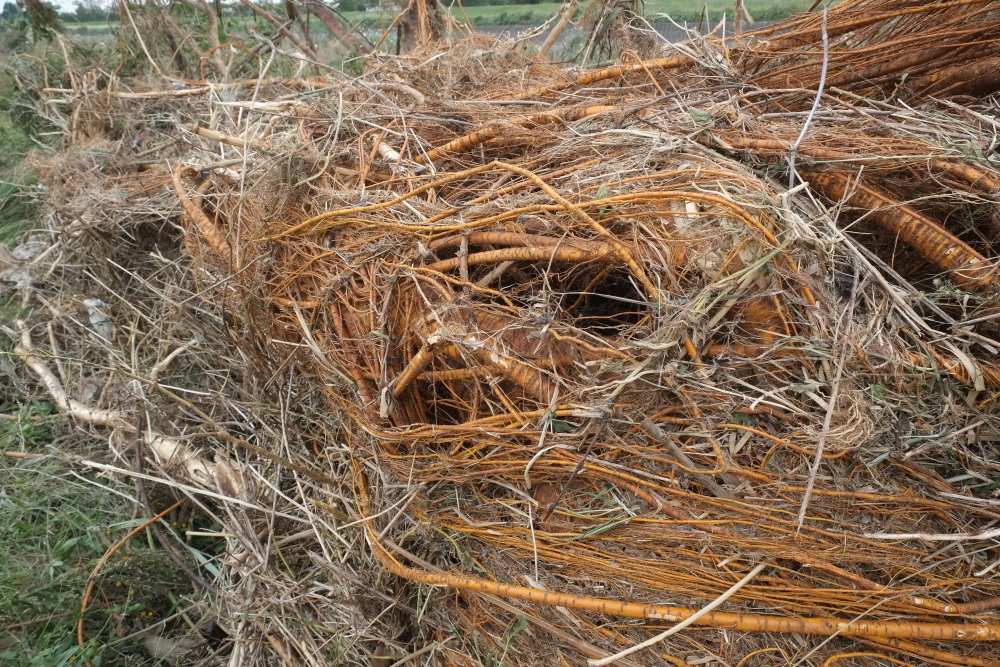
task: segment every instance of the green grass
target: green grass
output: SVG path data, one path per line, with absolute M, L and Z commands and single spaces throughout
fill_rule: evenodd
M 0 181 L 0 242 L 12 247 L 17 245 L 22 239 L 25 233 L 35 225 L 35 220 L 30 192 L 27 185 L 23 182 L 13 181 Z
M 794 13 L 804 11 L 811 6 L 813 0 L 746 0 L 745 7 L 755 21 L 772 21 L 787 17 Z M 646 16 L 651 17 L 657 14 L 667 14 L 677 21 L 697 22 L 702 12 L 700 6 L 705 2 L 691 2 L 687 0 L 653 0 L 646 3 Z M 720 21 L 724 12 L 731 21 L 734 13 L 734 3 L 727 0 L 707 0 L 710 21 Z
M 86 22 L 70 23 L 64 24 L 66 32 L 72 35 L 111 33 L 112 27 L 117 27 L 117 22 L 110 24 L 104 21 L 99 22 Z
M 10 115 L 4 105 L 0 104 L 0 175 L 10 172 L 20 163 L 26 153 L 32 148 L 32 144 L 26 133 L 13 122 Z M 4 93 L 0 88 L 0 98 Z
M 151 547 L 151 538 L 143 531 L 112 558 L 101 572 L 84 624 L 85 645 L 79 647 L 76 635 L 78 612 L 89 574 L 110 546 L 144 519 L 132 519 L 134 504 L 66 461 L 59 453 L 62 449 L 95 457 L 104 443 L 86 439 L 59 417 L 49 415 L 50 405 L 32 402 L 17 409 L 4 405 L 4 414 L 17 414 L 19 420 L 0 420 L 0 452 L 49 455 L 38 458 L 14 458 L 0 454 L 0 667 L 59 667 L 89 660 L 95 667 L 130 664 L 146 660 L 141 636 L 107 648 L 106 644 L 175 612 L 179 593 L 189 589 L 185 575 L 157 548 Z
M 512 25 L 523 24 L 527 25 L 540 24 L 547 20 L 560 9 L 562 3 L 541 3 L 534 5 L 507 5 L 467 7 L 465 11 L 473 25 Z M 456 4 L 451 10 L 455 18 L 461 21 L 463 17 Z
M 14 83 L 7 77 L 0 76 L 0 242 L 14 246 L 20 241 L 24 233 L 36 223 L 33 208 L 32 178 L 22 170 L 18 168 L 25 155 L 33 146 L 25 129 L 13 121 L 9 101 Z
M 0 665 L 65 665 L 83 657 L 92 658 L 95 651 L 77 648 L 75 637 L 76 610 L 86 581 L 87 570 L 105 551 L 99 537 L 99 531 L 128 513 L 124 500 L 117 496 L 77 480 L 57 458 L 20 459 L 3 456 L 0 461 L 0 628 L 7 629 L 0 637 Z M 65 443 L 56 434 L 55 421 L 48 417 L 49 405 L 37 403 L 20 408 L 17 421 L 0 421 L 0 451 L 28 453 L 44 452 Z

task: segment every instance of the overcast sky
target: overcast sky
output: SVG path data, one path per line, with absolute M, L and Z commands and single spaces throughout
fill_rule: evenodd
M 57 7 L 61 11 L 71 11 L 75 9 L 76 5 L 76 0 L 46 0 Z M 102 5 L 106 6 L 108 3 L 102 1 Z

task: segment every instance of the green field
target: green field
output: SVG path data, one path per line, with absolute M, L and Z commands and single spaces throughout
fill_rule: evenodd
M 465 13 L 474 25 L 528 25 L 544 23 L 560 9 L 561 3 L 548 2 L 536 4 L 480 6 L 465 8 Z M 709 0 L 705 3 L 697 3 L 686 0 L 652 0 L 645 4 L 645 15 L 651 19 L 664 13 L 677 21 L 697 22 L 702 12 L 702 5 L 707 3 L 710 21 L 720 21 L 724 12 L 731 18 L 735 4 L 727 0 Z M 757 21 L 770 21 L 786 17 L 796 12 L 808 9 L 813 0 L 747 0 L 745 4 L 748 12 Z M 388 25 L 395 15 L 389 13 L 382 15 L 371 12 L 345 12 L 344 16 L 356 24 L 369 25 Z M 457 19 L 464 20 L 461 10 L 456 3 L 450 10 Z
M 451 4 L 451 11 L 457 20 L 464 22 L 466 15 L 473 24 L 478 26 L 539 25 L 550 19 L 563 5 L 556 2 L 544 2 L 537 4 L 520 4 L 466 7 L 464 16 L 457 3 Z M 702 14 L 702 5 L 707 5 L 709 20 L 713 23 L 718 22 L 725 13 L 728 18 L 732 19 L 734 4 L 728 0 L 709 0 L 705 3 L 697 3 L 686 0 L 652 0 L 645 4 L 645 16 L 650 20 L 666 20 L 666 15 L 678 22 L 697 22 Z M 746 0 L 745 7 L 755 21 L 774 21 L 809 8 L 813 0 Z M 395 17 L 395 13 L 353 11 L 341 13 L 343 17 L 356 26 L 371 29 L 388 26 Z M 74 35 L 98 35 L 110 32 L 108 23 L 102 22 L 66 23 L 67 32 Z M 312 24 L 321 34 L 324 27 L 314 18 Z M 228 21 L 235 23 L 253 20 L 244 18 L 235 18 Z M 582 10 L 577 13 L 577 20 L 582 14 Z

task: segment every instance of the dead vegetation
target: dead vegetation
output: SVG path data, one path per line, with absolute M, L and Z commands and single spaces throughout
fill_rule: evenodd
M 217 664 L 576 664 L 604 660 L 686 620 L 692 625 L 614 663 L 754 665 L 1000 664 L 997 502 L 996 401 L 1000 387 L 997 317 L 995 120 L 997 2 L 852 1 L 727 40 L 717 35 L 668 46 L 660 58 L 580 73 L 535 60 L 523 44 L 473 36 L 442 45 L 416 2 L 403 17 L 416 49 L 398 57 L 370 53 L 359 79 L 316 69 L 280 78 L 269 71 L 296 56 L 268 42 L 251 80 L 228 80 L 223 57 L 218 79 L 180 81 L 72 67 L 71 85 L 55 89 L 32 69 L 44 110 L 63 130 L 63 148 L 36 157 L 52 233 L 51 268 L 22 291 L 29 310 L 17 350 L 61 409 L 96 432 L 110 434 L 110 461 L 92 464 L 123 486 L 136 476 L 166 484 L 217 520 L 225 544 L 214 577 L 190 561 L 196 588 L 209 591 L 225 640 L 211 646 Z M 77 378 L 52 371 L 67 358 L 108 384 L 86 404 L 65 395 Z M 79 339 L 88 328 L 80 303 L 97 295 L 106 306 L 72 356 L 60 351 L 60 336 Z M 118 327 L 100 337 L 102 316 Z

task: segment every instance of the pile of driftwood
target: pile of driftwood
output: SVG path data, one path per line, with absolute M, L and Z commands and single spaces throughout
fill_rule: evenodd
M 1000 388 L 996 258 L 998 173 L 989 160 L 996 145 L 1000 2 L 851 1 L 725 40 L 718 34 L 669 46 L 662 58 L 576 73 L 538 62 L 515 42 L 493 44 L 480 35 L 403 57 L 368 54 L 364 76 L 179 83 L 127 81 L 97 70 L 44 94 L 65 128 L 66 149 L 39 167 L 63 235 L 108 260 L 173 242 L 192 306 L 215 314 L 259 399 L 280 410 L 270 434 L 236 434 L 202 410 L 159 416 L 163 438 L 196 429 L 236 456 L 225 463 L 228 492 L 211 497 L 231 519 L 224 596 L 257 576 L 288 592 L 334 570 L 334 589 L 369 601 L 357 607 L 401 656 L 444 664 L 600 664 L 845 665 L 886 664 L 1000 665 L 1000 584 L 997 579 L 995 404 Z M 298 612 L 311 602 L 288 594 L 279 623 L 273 597 L 249 595 L 231 608 L 254 609 L 254 631 L 291 664 L 323 664 L 336 622 Z M 269 558 L 267 546 L 303 529 L 275 514 L 308 518 L 307 534 Z M 314 430 L 301 417 L 320 406 L 340 427 Z M 275 467 L 295 477 L 291 484 L 243 482 Z M 155 283 L 161 266 L 108 277 Z M 287 400 L 305 385 L 312 405 Z M 220 490 L 218 473 L 196 480 Z

